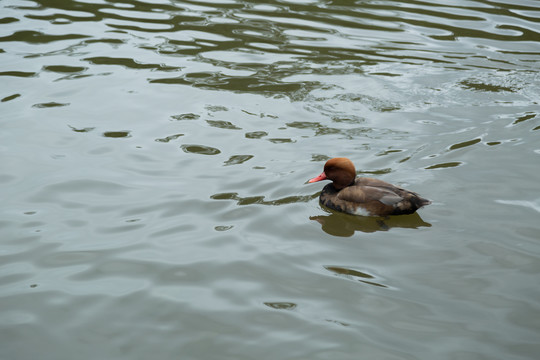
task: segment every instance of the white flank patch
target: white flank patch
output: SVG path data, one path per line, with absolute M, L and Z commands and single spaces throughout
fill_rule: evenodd
M 358 206 L 354 212 L 355 215 L 366 216 L 371 216 L 371 213 L 367 210 L 359 206 L 359 208 Z

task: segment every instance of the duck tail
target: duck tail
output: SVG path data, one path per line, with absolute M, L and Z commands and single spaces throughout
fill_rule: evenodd
M 424 206 L 426 206 L 432 203 L 433 202 L 429 200 L 421 197 L 417 197 L 415 202 L 417 207 L 420 208 Z

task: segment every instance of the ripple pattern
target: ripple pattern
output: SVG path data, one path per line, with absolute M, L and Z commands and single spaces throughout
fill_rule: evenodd
M 538 357 L 540 289 L 537 285 L 540 271 L 538 171 L 540 123 L 540 5 L 539 1 L 457 0 L 428 1 L 359 0 L 1 0 L 0 5 L 0 359 L 8 359 L 286 359 L 534 359 Z M 334 156 L 351 157 L 359 175 L 380 178 L 417 191 L 434 201 L 429 207 L 411 215 L 385 218 L 359 217 L 333 212 L 318 205 L 321 183 L 309 184 L 306 180 L 319 174 L 325 161 Z
M 52 65 L 67 71 L 89 76 L 100 67 L 120 66 L 126 68 L 150 71 L 148 81 L 152 83 L 189 85 L 203 88 L 295 96 L 322 85 L 317 81 L 308 81 L 313 74 L 322 75 L 348 74 L 360 71 L 360 66 L 389 63 L 418 65 L 428 63 L 444 68 L 464 70 L 487 67 L 506 71 L 511 70 L 536 69 L 535 58 L 539 55 L 537 43 L 540 33 L 538 7 L 533 3 L 522 2 L 518 4 L 487 1 L 454 2 L 448 1 L 429 4 L 421 1 L 397 2 L 266 2 L 235 1 L 214 3 L 193 1 L 175 2 L 138 2 L 133 5 L 121 2 L 56 2 L 31 1 L 32 6 L 16 4 L 8 7 L 3 19 L 5 35 L 0 37 L 4 50 L 11 54 L 10 47 L 18 43 L 26 59 L 67 54 L 88 63 L 83 67 L 66 64 Z M 19 72 L 16 67 L 3 72 L 4 76 L 36 76 L 32 73 Z M 50 25 L 43 31 L 27 30 L 30 24 Z M 137 48 L 136 56 L 126 57 L 121 55 L 126 48 Z M 55 51 L 40 51 L 40 46 L 57 43 Z M 83 56 L 87 52 L 98 53 L 100 48 L 102 56 Z M 53 30 L 61 25 L 62 33 Z

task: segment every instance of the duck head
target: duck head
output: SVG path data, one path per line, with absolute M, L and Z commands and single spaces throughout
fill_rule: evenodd
M 335 188 L 339 190 L 352 184 L 356 177 L 356 173 L 354 165 L 348 158 L 340 157 L 336 158 L 333 158 L 327 161 L 324 167 L 324 171 L 318 176 L 308 181 L 310 183 L 316 182 L 324 180 L 332 180 Z

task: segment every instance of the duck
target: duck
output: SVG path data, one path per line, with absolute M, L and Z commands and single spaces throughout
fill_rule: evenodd
M 308 184 L 329 179 L 332 183 L 325 185 L 320 194 L 320 204 L 337 211 L 355 215 L 368 216 L 380 216 L 412 214 L 422 207 L 431 204 L 431 201 L 416 193 L 378 179 L 366 177 L 356 177 L 356 172 L 354 164 L 350 159 L 343 157 L 337 157 L 329 160 L 325 163 L 323 172 L 318 176 L 309 180 Z

